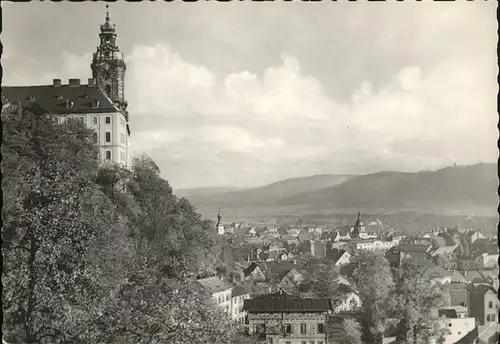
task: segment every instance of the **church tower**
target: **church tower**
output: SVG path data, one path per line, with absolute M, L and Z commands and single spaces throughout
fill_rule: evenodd
M 220 210 L 220 208 L 218 214 L 217 218 L 218 220 L 216 226 L 217 231 L 219 235 L 221 235 L 225 234 L 225 229 L 223 224 L 222 223 L 222 216 Z
M 119 50 L 116 40 L 117 37 L 115 25 L 111 24 L 108 10 L 106 16 L 105 23 L 100 26 L 100 32 L 99 36 L 100 42 L 96 52 L 93 55 L 93 59 L 91 65 L 92 75 L 97 86 L 102 88 L 117 107 L 126 113 L 127 104 L 124 93 L 124 80 L 126 68 L 123 55 Z

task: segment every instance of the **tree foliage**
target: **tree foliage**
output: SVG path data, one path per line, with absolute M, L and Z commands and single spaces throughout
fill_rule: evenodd
M 416 259 L 403 259 L 400 266 L 396 274 L 396 283 L 394 292 L 389 307 L 392 311 L 395 318 L 399 319 L 397 327 L 397 342 L 408 344 L 427 343 L 434 338 L 438 343 L 443 341 L 447 331 L 443 326 L 438 314 L 437 310 L 446 304 L 442 287 L 438 284 L 433 282 L 431 278 L 432 271 L 427 265 L 421 264 Z
M 355 254 L 350 263 L 353 270 L 353 279 L 355 287 L 358 291 L 362 304 L 362 315 L 361 319 L 364 332 L 364 339 L 366 342 L 381 343 L 383 339 L 386 327 L 386 323 L 388 316 L 387 308 L 390 296 L 394 287 L 394 283 L 391 269 L 389 263 L 382 254 L 377 252 L 361 251 Z
M 75 121 L 70 121 L 63 126 L 56 126 L 51 119 L 42 115 L 24 112 L 21 116 L 4 121 L 5 148 L 4 181 L 7 191 L 4 200 L 11 205 L 3 212 L 5 241 L 4 246 L 4 322 L 7 326 L 7 334 L 28 343 L 54 342 L 63 335 L 60 330 L 61 326 L 72 329 L 71 318 L 64 315 L 71 309 L 86 308 L 86 300 L 92 300 L 95 295 L 92 266 L 84 263 L 88 248 L 101 226 L 100 219 L 95 214 L 95 197 L 98 192 L 91 179 L 97 168 L 96 149 L 90 142 L 88 130 Z M 58 143 L 59 138 L 64 144 Z M 72 331 L 67 331 L 66 336 Z
M 361 344 L 363 343 L 362 338 L 362 328 L 358 321 L 356 319 L 349 317 L 343 319 L 343 325 L 345 332 L 345 337 L 342 344 Z
M 199 275 L 211 275 L 224 267 L 220 257 L 221 243 L 216 239 L 210 222 L 203 220 L 187 200 L 175 196 L 168 182 L 161 178 L 159 167 L 147 155 L 136 158 L 130 171 L 115 165 L 99 167 L 97 149 L 92 143 L 92 132 L 77 120 L 70 120 L 61 126 L 34 107 L 19 115 L 3 119 L 4 138 L 3 151 L 3 187 L 5 204 L 3 213 L 4 285 L 4 338 L 10 343 L 182 343 L 233 343 L 238 330 L 226 315 L 215 310 L 205 295 L 196 290 L 194 280 Z

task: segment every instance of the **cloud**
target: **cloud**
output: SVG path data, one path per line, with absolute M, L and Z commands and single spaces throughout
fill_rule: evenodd
M 151 34 L 159 37 L 149 39 L 146 32 L 125 49 L 127 66 L 125 93 L 129 103 L 133 146 L 135 152 L 149 152 L 175 187 L 222 185 L 258 185 L 284 178 L 317 173 L 367 173 L 379 170 L 416 170 L 440 167 L 454 162 L 465 164 L 496 159 L 497 119 L 496 109 L 497 71 L 495 51 L 488 50 L 494 38 L 489 22 L 492 17 L 485 7 L 458 4 L 452 9 L 440 5 L 411 7 L 411 14 L 403 15 L 399 5 L 383 11 L 371 6 L 335 13 L 316 8 L 314 16 L 303 19 L 303 11 L 272 7 L 272 15 L 263 10 L 241 11 L 234 5 L 230 16 L 214 9 L 196 13 L 184 7 L 185 15 L 198 20 L 166 20 L 170 29 L 155 28 Z M 32 58 L 8 77 L 17 84 L 51 83 L 51 78 L 90 77 L 91 54 L 67 52 L 53 58 L 59 65 L 40 71 L 41 62 Z M 13 51 L 12 58 L 20 58 L 22 51 Z M 235 30 L 227 33 L 228 22 Z M 249 25 L 254 20 L 261 24 Z

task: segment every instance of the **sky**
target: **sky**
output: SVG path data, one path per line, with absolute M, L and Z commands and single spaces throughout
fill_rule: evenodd
M 289 3 L 146 2 L 135 4 L 122 2 L 110 4 L 111 23 L 116 24 L 119 45 L 127 63 L 125 93 L 129 106 L 132 147 L 134 154 L 146 153 L 152 157 L 174 189 L 213 186 L 252 187 L 288 178 L 321 174 L 365 174 L 385 170 L 414 171 L 438 169 L 456 163 L 461 165 L 497 161 L 497 123 L 496 100 L 498 71 L 496 53 L 497 36 L 496 1 L 448 3 L 412 2 L 382 3 L 355 2 Z M 3 3 L 3 14 L 3 86 L 51 84 L 53 78 L 89 78 L 91 57 L 98 44 L 99 25 L 106 19 L 103 3 Z

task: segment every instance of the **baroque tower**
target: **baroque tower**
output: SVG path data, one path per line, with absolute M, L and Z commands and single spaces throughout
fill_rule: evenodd
M 107 95 L 120 109 L 126 113 L 127 104 L 124 93 L 124 81 L 126 66 L 124 60 L 123 55 L 119 50 L 116 40 L 117 37 L 115 25 L 111 24 L 108 10 L 106 16 L 105 23 L 100 26 L 100 43 L 96 51 L 93 55 L 93 59 L 91 65 L 92 74 L 97 86 L 103 89 Z

